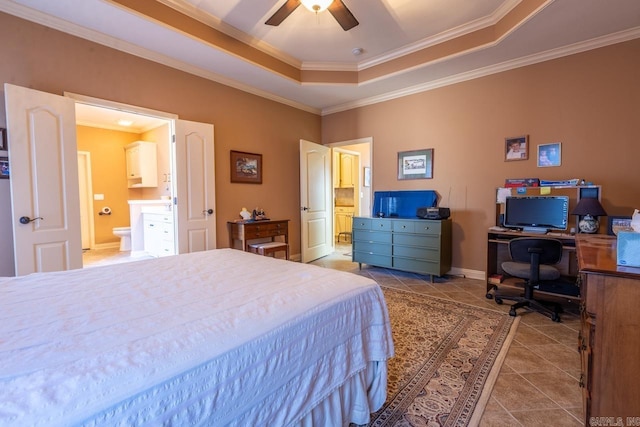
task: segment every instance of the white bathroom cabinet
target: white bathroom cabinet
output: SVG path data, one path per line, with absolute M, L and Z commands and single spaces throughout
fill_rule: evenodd
M 129 188 L 151 187 L 157 187 L 158 183 L 157 168 L 157 150 L 156 143 L 144 141 L 136 141 L 125 146 L 126 166 L 128 185 Z

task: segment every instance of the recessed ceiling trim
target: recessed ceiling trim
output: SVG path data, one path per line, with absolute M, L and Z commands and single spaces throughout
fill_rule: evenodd
M 469 71 L 426 83 L 412 86 L 380 95 L 338 105 L 323 109 L 321 115 L 323 116 L 379 103 L 459 83 L 518 68 L 592 50 L 599 48 L 640 38 L 640 26 L 632 29 L 589 40 L 521 58 Z
M 321 110 L 251 86 L 210 71 L 203 69 L 122 40 L 69 22 L 12 2 L 0 2 L 0 11 L 65 33 L 74 36 L 126 53 L 200 77 L 267 99 L 305 111 L 315 114 L 320 114 Z

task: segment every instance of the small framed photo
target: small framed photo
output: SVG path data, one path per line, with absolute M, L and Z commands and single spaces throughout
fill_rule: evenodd
M 632 216 L 614 216 L 608 215 L 608 229 L 607 231 L 608 235 L 617 235 L 619 231 L 633 231 L 631 224 Z
M 231 183 L 245 183 L 262 184 L 262 155 L 259 154 L 235 151 L 230 151 L 230 161 Z
M 0 151 L 8 151 L 8 147 L 7 132 L 6 128 L 0 128 Z
M 7 157 L 0 157 L 0 179 L 9 179 L 10 177 L 9 161 Z
M 522 136 L 506 138 L 505 141 L 505 161 L 526 160 L 529 158 L 529 152 L 528 135 L 524 135 Z
M 561 166 L 561 143 L 557 143 L 553 143 L 545 144 L 538 145 L 537 150 L 537 167 L 546 167 Z
M 363 186 L 366 187 L 370 187 L 371 183 L 371 172 L 370 167 L 364 167 L 363 170 Z
M 417 179 L 429 179 L 433 178 L 433 149 L 424 149 L 422 150 L 416 150 L 412 151 L 398 152 L 398 180 Z

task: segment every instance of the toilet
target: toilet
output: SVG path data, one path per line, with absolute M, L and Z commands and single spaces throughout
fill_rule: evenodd
M 119 251 L 131 251 L 131 227 L 113 227 L 113 234 L 120 238 L 120 246 Z

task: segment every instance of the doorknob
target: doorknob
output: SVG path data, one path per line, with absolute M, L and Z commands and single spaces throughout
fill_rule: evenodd
M 28 224 L 33 221 L 43 219 L 42 217 L 37 217 L 32 219 L 27 216 L 23 216 L 19 218 L 19 222 L 22 224 Z
M 306 211 L 310 209 L 307 207 L 302 207 L 301 210 Z
M 212 215 L 214 211 L 213 212 L 213 208 L 212 210 L 211 208 L 207 210 L 203 210 L 203 214 Z

